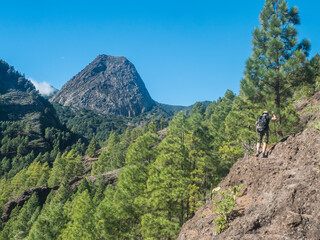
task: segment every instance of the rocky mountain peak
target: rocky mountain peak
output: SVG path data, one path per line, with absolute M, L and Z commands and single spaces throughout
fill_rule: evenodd
M 82 109 L 91 110 L 101 115 L 110 117 L 115 116 L 136 116 L 151 109 L 155 104 L 148 92 L 141 78 L 133 64 L 124 57 L 116 57 L 108 55 L 98 55 L 91 63 L 64 85 L 58 93 L 50 99 L 53 101 L 58 102 L 64 106 L 69 106 L 74 109 Z

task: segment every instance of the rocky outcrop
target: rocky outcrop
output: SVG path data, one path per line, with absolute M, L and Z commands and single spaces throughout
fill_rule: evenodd
M 16 206 L 20 206 L 21 207 L 31 198 L 34 193 L 36 193 L 39 198 L 39 204 L 42 206 L 45 202 L 51 190 L 55 190 L 59 188 L 59 186 L 55 186 L 51 188 L 46 186 L 43 186 L 39 187 L 35 187 L 25 190 L 16 198 L 9 201 L 9 202 L 5 204 L 3 208 L 3 212 L 1 220 L 4 225 L 9 219 L 10 215 L 12 211 Z
M 39 203 L 41 207 L 44 204 L 48 196 L 51 191 L 59 189 L 60 185 L 55 186 L 51 187 L 46 186 L 36 187 L 24 190 L 19 196 L 11 200 L 4 205 L 1 221 L 4 226 L 8 220 L 13 209 L 17 206 L 21 207 L 32 197 L 35 192 L 39 198 Z M 72 190 L 76 189 L 80 185 L 84 178 L 88 181 L 95 182 L 99 176 L 102 176 L 103 181 L 106 186 L 111 184 L 115 186 L 118 179 L 118 175 L 120 168 L 115 170 L 111 171 L 95 176 L 78 176 L 70 180 L 69 184 Z
M 215 216 L 212 210 L 213 206 L 211 201 L 201 208 L 192 219 L 185 223 L 178 238 L 180 240 L 221 239 L 314 239 L 320 239 L 320 132 L 312 127 L 300 133 L 289 137 L 285 140 L 277 144 L 269 151 L 269 155 L 267 159 L 251 157 L 240 159 L 235 163 L 227 177 L 223 180 L 220 186 L 223 189 L 236 185 L 243 184 L 242 190 L 243 194 L 237 201 L 237 209 L 239 216 L 231 221 L 227 230 L 219 235 L 215 234 Z
M 88 181 L 92 182 L 92 183 L 96 182 L 96 181 L 98 177 L 102 177 L 104 184 L 105 185 L 109 185 L 111 184 L 115 186 L 115 185 L 117 182 L 118 178 L 118 174 L 120 170 L 121 169 L 118 169 L 104 173 L 100 175 L 89 176 L 85 177 L 80 176 L 75 178 L 70 181 L 70 185 L 72 189 L 74 189 L 79 186 L 84 178 Z
M 136 116 L 151 109 L 155 104 L 155 103 L 150 96 L 142 80 L 133 64 L 124 57 L 117 57 L 106 55 L 99 55 L 96 59 L 64 85 L 61 89 L 51 100 L 59 103 L 64 106 L 69 106 L 74 109 L 82 109 L 91 110 L 101 115 L 109 117 L 116 116 Z

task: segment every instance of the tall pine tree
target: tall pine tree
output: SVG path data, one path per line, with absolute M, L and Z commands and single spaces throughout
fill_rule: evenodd
M 292 84 L 292 77 L 298 66 L 304 63 L 305 57 L 308 53 L 310 46 L 309 41 L 305 40 L 298 44 L 296 25 L 300 23 L 297 7 L 289 8 L 286 0 L 266 0 L 260 16 L 261 26 L 255 29 L 253 35 L 253 55 L 247 60 L 245 73 L 245 77 L 241 82 L 241 94 L 253 101 L 261 103 L 268 101 L 273 100 L 275 106 L 279 117 L 283 102 L 291 95 L 290 88 Z
M 95 157 L 96 155 L 96 153 L 100 147 L 98 143 L 95 138 L 96 137 L 93 137 L 90 142 L 88 146 L 88 148 L 86 152 L 86 156 L 87 155 L 90 157 Z
M 70 219 L 66 225 L 66 228 L 62 230 L 62 234 L 60 236 L 60 240 L 92 240 L 97 239 L 97 232 L 95 228 L 94 215 L 94 209 L 93 202 L 87 189 L 74 198 L 75 199 L 71 203 L 71 207 L 65 207 Z
M 188 150 L 186 142 L 188 133 L 188 123 L 186 114 L 179 112 L 170 123 L 168 134 L 164 140 L 160 143 L 159 148 L 160 152 L 155 162 L 150 166 L 149 175 L 146 192 L 147 197 L 146 201 L 147 213 L 142 216 L 141 221 L 141 231 L 143 239 L 174 239 L 177 235 L 182 224 L 187 220 L 189 209 L 188 203 L 189 197 L 188 185 L 190 184 L 190 174 L 191 164 L 188 157 Z

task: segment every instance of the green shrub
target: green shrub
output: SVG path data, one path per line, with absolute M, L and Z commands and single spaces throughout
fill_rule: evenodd
M 223 191 L 220 191 L 220 187 L 213 189 L 213 201 L 214 205 L 213 209 L 214 213 L 218 215 L 218 217 L 214 220 L 216 224 L 216 230 L 215 228 L 216 233 L 220 234 L 221 233 L 228 227 L 228 220 L 230 216 L 234 213 L 234 208 L 236 205 L 236 198 L 240 195 L 240 191 L 243 185 L 241 183 L 241 185 L 233 187 Z

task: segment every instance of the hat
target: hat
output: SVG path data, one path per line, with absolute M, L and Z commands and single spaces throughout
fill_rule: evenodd
M 268 111 L 264 111 L 263 114 L 268 114 Z

